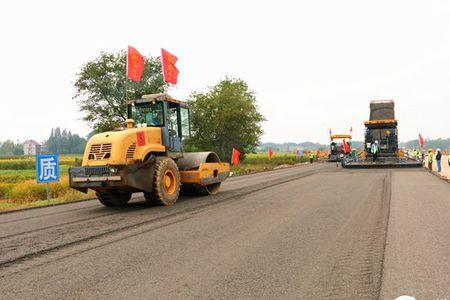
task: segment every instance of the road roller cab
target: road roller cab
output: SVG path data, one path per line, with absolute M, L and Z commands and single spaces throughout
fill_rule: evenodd
M 93 136 L 88 141 L 83 158 L 82 167 L 69 168 L 70 187 L 86 193 L 90 189 L 95 190 L 98 198 L 104 205 L 111 206 L 125 205 L 129 200 L 133 192 L 144 192 L 145 198 L 148 202 L 166 205 L 175 204 L 181 189 L 192 191 L 202 194 L 214 194 L 218 192 L 221 184 L 228 176 L 230 168 L 228 163 L 222 163 L 215 152 L 199 152 L 183 153 L 183 139 L 190 136 L 190 128 L 189 111 L 186 102 L 176 100 L 165 94 L 144 95 L 141 99 L 130 101 L 128 105 L 128 116 L 125 129 L 100 133 Z

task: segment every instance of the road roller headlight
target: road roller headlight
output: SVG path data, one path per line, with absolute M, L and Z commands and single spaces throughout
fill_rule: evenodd
M 343 158 L 344 156 L 344 154 L 340 154 L 340 157 Z
M 118 169 L 114 167 L 110 167 L 110 174 L 115 175 L 116 173 L 117 175 Z

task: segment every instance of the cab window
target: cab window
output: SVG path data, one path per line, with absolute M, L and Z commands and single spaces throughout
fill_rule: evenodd
M 149 126 L 164 126 L 163 109 L 163 102 L 151 102 L 149 103 L 141 103 L 133 104 L 131 108 L 131 114 L 136 124 L 145 123 Z
M 189 113 L 189 109 L 184 107 L 182 107 L 180 108 L 181 116 L 181 125 L 182 135 L 185 137 L 189 137 L 191 133 L 190 132 L 190 126 Z
M 175 107 L 168 109 L 169 130 L 173 138 L 174 137 L 179 137 L 178 126 L 178 121 L 177 108 Z

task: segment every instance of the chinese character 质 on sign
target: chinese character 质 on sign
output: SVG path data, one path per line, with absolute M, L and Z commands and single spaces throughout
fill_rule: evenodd
M 59 160 L 57 154 L 47 154 L 43 155 L 36 155 L 36 162 L 37 182 L 39 183 L 43 183 L 59 181 Z

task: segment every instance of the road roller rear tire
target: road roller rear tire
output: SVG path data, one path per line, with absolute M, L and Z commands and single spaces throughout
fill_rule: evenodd
M 179 196 L 180 190 L 180 175 L 177 164 L 170 158 L 164 157 L 157 157 L 155 163 L 155 172 L 153 185 L 151 193 L 144 194 L 147 202 L 153 205 L 162 205 L 167 206 L 175 204 Z
M 131 193 L 124 192 L 120 192 L 116 190 L 112 190 L 110 191 L 98 192 L 97 190 L 96 195 L 98 199 L 103 205 L 108 206 L 125 206 L 131 198 Z

